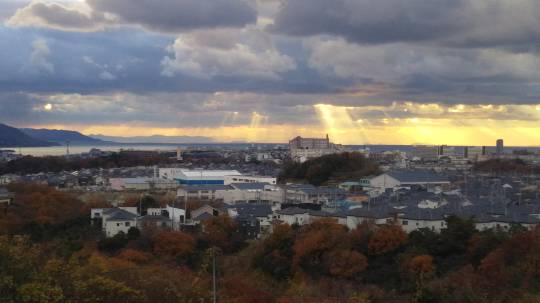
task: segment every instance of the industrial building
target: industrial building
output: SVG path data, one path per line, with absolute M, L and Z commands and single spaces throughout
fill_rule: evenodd
M 182 185 L 224 185 L 227 176 L 242 176 L 242 174 L 235 170 L 191 170 L 180 168 L 159 168 L 159 179 L 166 180 L 173 180 Z

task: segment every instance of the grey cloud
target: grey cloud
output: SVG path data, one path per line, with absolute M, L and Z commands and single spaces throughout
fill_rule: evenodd
M 328 78 L 356 79 L 359 87 L 379 84 L 380 91 L 374 94 L 368 91 L 364 92 L 360 89 L 357 93 L 371 99 L 377 96 L 394 96 L 395 100 L 405 100 L 409 99 L 427 102 L 438 100 L 448 103 L 462 102 L 468 98 L 465 103 L 504 102 L 533 103 L 539 100 L 535 97 L 540 81 L 540 56 L 534 53 L 516 53 L 498 49 L 460 49 L 398 43 L 379 45 L 361 45 L 347 42 L 340 38 L 327 39 L 313 38 L 304 44 L 310 54 L 308 62 L 309 66 Z
M 325 34 L 341 36 L 352 42 L 372 44 L 399 42 L 420 42 L 459 46 L 491 46 L 532 44 L 540 42 L 540 2 L 533 0 L 510 1 L 502 0 L 434 0 L 430 1 L 418 0 L 336 0 L 332 1 L 322 0 L 285 0 L 275 19 L 275 24 L 269 27 L 273 32 L 302 36 Z
M 172 33 L 202 28 L 233 27 L 242 27 L 248 24 L 256 22 L 257 16 L 256 10 L 244 0 L 140 0 L 136 1 L 128 0 L 87 0 L 83 3 L 67 4 L 34 2 L 20 9 L 7 21 L 7 25 L 17 27 L 29 26 L 40 27 L 46 27 L 60 30 L 77 31 L 94 31 L 101 30 L 109 26 L 126 25 L 137 25 L 153 31 Z
M 169 49 L 171 56 L 166 56 L 162 62 L 163 70 L 162 74 L 171 77 L 178 73 L 182 73 L 199 78 L 209 78 L 218 76 L 227 77 L 243 77 L 269 79 L 278 79 L 280 74 L 296 68 L 296 63 L 292 58 L 279 52 L 274 46 L 269 35 L 251 27 L 244 29 L 219 29 L 196 31 L 181 35 Z
M 257 12 L 246 1 L 240 0 L 142 0 L 135 1 L 129 0 L 87 0 L 87 3 L 96 11 L 108 13 L 118 16 L 122 22 L 133 24 L 138 24 L 152 30 L 167 32 L 176 32 L 201 28 L 230 27 L 242 27 L 247 24 L 256 22 Z
M 0 92 L 0 123 L 4 123 L 17 125 L 22 123 L 26 123 L 29 121 L 39 122 L 40 118 L 40 113 L 34 109 L 43 106 L 44 102 L 38 98 L 31 94 L 10 92 L 11 93 L 4 93 Z

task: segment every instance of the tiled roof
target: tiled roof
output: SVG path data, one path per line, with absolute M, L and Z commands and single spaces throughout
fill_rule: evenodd
M 116 221 L 135 220 L 137 217 L 138 216 L 127 211 L 120 209 L 114 209 L 114 211 L 110 212 L 110 216 L 105 219 L 108 221 Z

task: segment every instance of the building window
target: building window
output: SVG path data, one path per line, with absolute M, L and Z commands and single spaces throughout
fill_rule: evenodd
M 408 225 L 408 221 L 406 220 L 402 220 L 402 225 Z
M 121 223 L 117 223 L 117 226 L 121 226 Z
M 130 222 L 125 222 L 125 226 L 128 227 L 130 226 Z

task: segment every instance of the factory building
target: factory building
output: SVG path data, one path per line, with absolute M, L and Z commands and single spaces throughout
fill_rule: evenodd
M 191 170 L 179 168 L 159 168 L 159 179 L 169 180 L 173 180 L 182 185 L 224 185 L 227 176 L 242 176 L 242 174 L 235 170 Z

